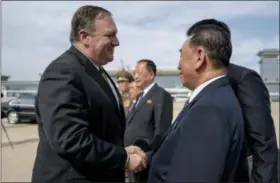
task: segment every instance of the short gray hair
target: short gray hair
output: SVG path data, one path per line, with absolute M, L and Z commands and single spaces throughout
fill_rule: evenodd
M 94 20 L 101 14 L 111 15 L 111 13 L 107 10 L 101 7 L 88 5 L 87 5 L 80 7 L 74 14 L 71 23 L 70 42 L 72 43 L 78 41 L 78 35 L 79 31 L 84 30 L 85 30 L 90 33 L 94 32 L 94 28 L 93 21 Z

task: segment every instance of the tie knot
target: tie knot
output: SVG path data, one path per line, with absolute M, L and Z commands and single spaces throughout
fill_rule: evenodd
M 103 67 L 99 67 L 99 71 L 101 74 L 105 73 L 105 71 Z
M 139 96 L 139 98 L 143 96 L 144 94 L 144 92 L 142 90 Z
M 138 103 L 139 101 L 140 99 L 141 101 L 142 96 L 143 98 L 144 92 L 142 91 L 138 96 L 136 100 Z

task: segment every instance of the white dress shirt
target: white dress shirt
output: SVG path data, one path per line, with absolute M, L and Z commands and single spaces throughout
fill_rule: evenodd
M 153 81 L 150 85 L 143 90 L 142 91 L 140 94 L 141 95 L 136 102 L 136 99 L 135 101 L 134 104 L 135 102 L 135 107 L 137 107 L 137 106 L 141 100 L 143 97 L 144 99 L 144 97 L 156 83 Z
M 150 85 L 143 90 L 143 97 L 149 92 L 152 87 L 156 84 L 154 80 Z
M 179 114 L 180 116 L 180 114 L 185 107 L 199 94 L 205 87 L 216 80 L 225 76 L 226 75 L 221 75 L 223 76 L 219 76 L 211 79 L 198 86 L 192 93 L 190 97 L 188 99 L 183 108 Z M 172 126 L 174 126 L 171 128 L 175 128 L 178 123 L 178 122 L 179 121 L 175 122 L 176 120 L 172 122 Z
M 207 81 L 200 85 L 196 88 L 195 89 L 192 93 L 189 99 L 189 103 L 202 91 L 205 87 L 216 80 L 220 78 L 225 77 L 225 75 L 221 75 L 223 76 L 219 76 L 211 79 Z

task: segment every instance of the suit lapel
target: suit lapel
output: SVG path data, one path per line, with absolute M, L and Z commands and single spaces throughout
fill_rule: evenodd
M 133 111 L 130 110 L 129 112 L 128 110 L 126 122 L 128 124 L 131 120 L 133 115 Z
M 127 119 L 127 123 L 128 125 L 131 121 L 133 117 L 140 108 L 146 103 L 149 98 L 151 98 L 151 97 L 157 88 L 158 87 L 156 83 L 147 93 L 139 102 L 134 111 L 129 111 Z
M 110 99 L 113 105 L 115 110 L 118 112 L 116 113 L 122 117 L 123 117 L 122 113 L 119 109 L 119 107 L 113 92 L 109 84 L 103 77 L 101 74 L 93 64 L 94 63 L 91 63 L 89 59 L 73 46 L 71 46 L 69 50 L 69 52 L 73 53 L 78 59 L 78 60 L 81 64 L 85 66 L 86 71 L 92 79 L 93 79 L 97 82 L 107 95 Z M 109 75 L 106 73 L 108 77 L 114 86 L 114 84 Z M 116 92 L 118 93 L 117 89 Z
M 188 112 L 195 103 L 204 95 L 220 87 L 227 85 L 229 85 L 229 81 L 228 81 L 227 77 L 222 77 L 211 83 L 204 88 L 202 90 L 188 105 L 182 112 L 186 113 L 183 115 L 187 115 Z M 178 129 L 178 127 L 181 125 L 179 124 L 174 129 L 172 124 L 168 130 L 158 142 L 155 142 L 155 146 L 152 154 L 156 153 L 156 152 L 160 147 L 161 145 L 168 136 L 169 135 L 171 131 Z M 178 123 L 180 123 L 180 121 L 175 121 L 178 119 L 176 119 L 173 123 L 173 124 Z
M 162 136 L 163 137 L 159 139 L 158 142 L 155 142 L 154 150 L 152 154 L 154 154 L 159 148 L 169 134 L 170 132 L 174 130 L 173 125 L 174 125 L 178 122 L 180 122 L 176 120 L 178 120 L 178 116 L 180 115 L 178 115 L 173 123 L 169 128 L 166 133 Z M 184 110 L 180 112 L 181 114 L 181 112 L 186 113 L 183 115 L 186 115 L 188 111 L 195 102 L 196 101 L 193 101 L 189 104 L 183 109 Z

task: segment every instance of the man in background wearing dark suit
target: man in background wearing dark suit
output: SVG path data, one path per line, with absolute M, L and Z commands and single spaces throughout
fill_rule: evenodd
M 114 83 L 102 66 L 113 60 L 114 48 L 119 45 L 117 34 L 117 28 L 110 12 L 100 7 L 92 6 L 82 6 L 77 10 L 72 19 L 71 26 L 70 41 L 72 45 L 69 49 L 48 65 L 40 80 L 36 102 L 36 114 L 38 125 L 39 141 L 32 176 L 32 182 L 81 182 L 85 183 L 94 182 L 124 182 L 124 174 L 125 170 L 132 171 L 145 167 L 144 152 L 141 157 L 135 153 L 135 147 L 132 151 L 131 147 L 124 148 L 123 140 L 125 128 L 125 117 L 121 97 Z M 141 150 L 137 147 L 136 151 L 141 155 Z
M 137 87 L 137 85 L 135 81 L 134 81 L 130 83 L 129 88 L 129 93 L 131 104 L 130 108 L 131 106 L 132 108 L 134 103 L 135 104 L 137 98 L 140 94 L 141 93 L 141 89 Z
M 125 146 L 134 145 L 140 146 L 141 150 L 148 151 L 152 150 L 154 143 L 158 139 L 160 139 L 170 126 L 172 121 L 173 113 L 173 103 L 171 95 L 165 90 L 157 85 L 155 79 L 157 72 L 156 66 L 152 60 L 144 59 L 137 62 L 133 75 L 136 83 L 136 86 L 142 90 L 142 91 L 131 108 L 127 116 L 126 121 L 127 125 L 124 138 Z M 134 181 L 139 182 L 147 182 L 148 170 L 144 170 L 144 171 L 134 174 Z
M 178 68 L 180 71 L 180 77 L 183 85 L 193 91 L 189 99 L 168 131 L 163 138 L 157 145 L 149 157 L 150 161 L 149 183 L 172 182 L 234 182 L 234 178 L 244 141 L 244 129 L 243 118 L 241 108 L 232 88 L 226 74 L 232 51 L 232 46 L 230 36 L 224 29 L 228 26 L 224 23 L 213 19 L 207 19 L 194 24 L 187 32 L 188 38 L 183 45 L 181 52 L 181 56 Z
M 236 181 L 241 182 L 249 182 L 247 157 L 252 155 L 252 161 L 250 161 L 252 167 L 250 183 L 278 183 L 278 170 L 277 166 L 278 160 L 278 151 L 274 123 L 271 114 L 269 93 L 261 78 L 257 72 L 244 67 L 233 64 L 230 64 L 227 75 L 238 98 L 242 108 L 244 117 L 246 137 L 245 135 L 246 143 L 246 150 L 241 161 L 241 167 L 239 167 Z

